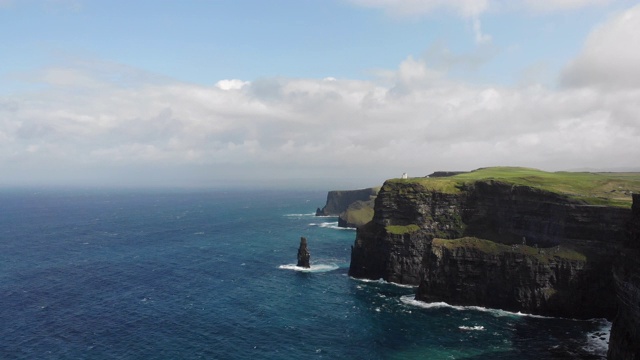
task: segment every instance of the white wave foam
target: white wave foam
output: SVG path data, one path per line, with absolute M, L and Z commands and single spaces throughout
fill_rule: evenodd
M 288 214 L 282 215 L 285 217 L 304 217 L 315 216 L 315 213 L 302 213 L 300 214 Z
M 417 288 L 417 286 L 416 285 L 402 284 L 393 282 L 389 282 L 382 279 L 382 278 L 377 280 L 365 279 L 350 277 L 351 279 L 362 282 L 373 283 L 384 284 L 391 285 L 404 288 Z M 409 295 L 412 296 L 414 295 Z
M 328 228 L 338 230 L 356 230 L 355 228 L 345 227 L 339 227 L 337 221 L 333 222 L 328 222 L 314 223 L 310 223 L 309 226 L 315 226 L 323 228 Z
M 488 308 L 477 306 L 463 306 L 451 305 L 445 302 L 435 302 L 429 303 L 417 300 L 414 297 L 414 295 L 406 295 L 401 297 L 401 301 L 406 304 L 427 309 L 442 308 L 449 308 L 461 311 L 466 310 L 478 311 L 491 313 L 496 316 L 521 316 L 525 317 L 553 319 L 555 317 L 550 317 L 538 315 L 524 313 L 518 312 L 512 312 L 504 310 Z
M 281 269 L 297 271 L 302 272 L 326 272 L 335 270 L 339 268 L 339 266 L 335 264 L 311 264 L 310 268 L 300 267 L 294 264 L 287 264 L 285 265 L 281 265 L 277 268 Z
M 602 356 L 606 356 L 608 349 L 611 327 L 612 323 L 604 319 L 593 320 L 598 321 L 600 326 L 598 330 L 592 333 L 587 334 L 587 343 L 582 349 L 593 354 Z
M 469 331 L 483 331 L 485 330 L 484 326 L 460 326 L 458 327 L 460 330 Z

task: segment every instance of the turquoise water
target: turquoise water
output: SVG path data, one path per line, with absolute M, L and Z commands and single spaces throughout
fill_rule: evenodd
M 368 282 L 348 278 L 347 271 L 355 231 L 336 229 L 337 218 L 316 218 L 312 213 L 326 199 L 326 192 L 226 191 L 58 191 L 0 191 L 0 359 L 462 359 L 528 359 L 602 357 L 607 337 L 593 334 L 610 326 L 602 320 L 580 321 L 532 317 L 485 309 L 469 309 L 417 303 L 410 299 L 414 289 L 376 281 Z M 300 236 L 308 237 L 312 266 L 311 272 L 294 268 Z

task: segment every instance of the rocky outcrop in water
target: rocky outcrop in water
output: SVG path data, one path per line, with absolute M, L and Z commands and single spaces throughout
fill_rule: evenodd
M 310 268 L 310 253 L 308 250 L 307 240 L 305 237 L 301 237 L 297 257 L 297 266 L 299 267 Z
M 616 246 L 625 239 L 625 225 L 630 214 L 629 208 L 589 205 L 579 200 L 536 188 L 486 179 L 467 183 L 455 188 L 426 188 L 419 182 L 395 180 L 386 182 L 376 198 L 374 218 L 370 223 L 359 228 L 353 248 L 349 275 L 360 278 L 379 279 L 405 284 L 419 285 L 417 299 L 430 301 L 444 301 L 454 304 L 485 306 L 541 314 L 581 317 L 612 317 L 615 310 L 613 279 L 610 269 L 617 253 Z M 452 239 L 478 239 L 478 244 L 446 243 Z
M 613 271 L 615 282 L 618 304 L 618 312 L 613 322 L 611 331 L 608 358 L 616 360 L 640 360 L 640 194 L 634 194 L 632 212 L 633 216 L 628 228 L 628 237 L 623 246 L 615 263 Z

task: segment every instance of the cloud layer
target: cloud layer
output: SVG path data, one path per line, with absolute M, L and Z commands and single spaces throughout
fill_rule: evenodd
M 568 86 L 599 86 L 609 88 L 636 88 L 640 87 L 640 35 L 640 6 L 635 6 L 612 19 L 599 27 L 590 34 L 580 55 L 570 63 L 562 75 L 562 82 Z
M 91 181 L 108 174 L 141 184 L 153 177 L 166 177 L 166 182 L 180 184 L 186 176 L 200 177 L 203 181 L 240 178 L 265 179 L 339 177 L 356 177 L 380 180 L 406 172 L 417 177 L 435 170 L 464 170 L 493 165 L 521 165 L 553 170 L 584 168 L 612 168 L 635 167 L 640 156 L 640 83 L 637 70 L 638 54 L 629 44 L 638 42 L 640 5 L 601 24 L 589 37 L 581 54 L 564 71 L 562 88 L 481 86 L 450 80 L 445 73 L 432 69 L 424 60 L 409 57 L 394 70 L 387 71 L 385 81 L 360 81 L 344 79 L 303 79 L 267 78 L 249 82 L 236 79 L 222 80 L 208 87 L 156 77 L 125 66 L 97 62 L 45 69 L 31 80 L 40 84 L 41 90 L 0 98 L 0 167 L 7 169 L 4 182 L 33 182 L 55 175 L 63 182 L 76 178 Z

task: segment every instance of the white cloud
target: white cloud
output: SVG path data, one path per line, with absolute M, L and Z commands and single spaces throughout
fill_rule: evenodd
M 74 179 L 119 181 L 123 177 L 143 184 L 150 179 L 166 179 L 182 185 L 188 175 L 203 179 L 276 179 L 302 177 L 365 177 L 379 181 L 407 172 L 418 177 L 435 170 L 465 170 L 494 165 L 532 166 L 549 170 L 584 168 L 638 168 L 640 129 L 640 78 L 638 46 L 640 5 L 609 19 L 589 35 L 582 51 L 561 75 L 564 87 L 475 85 L 447 78 L 447 66 L 432 66 L 423 58 L 408 57 L 394 69 L 382 70 L 377 80 L 263 78 L 250 82 L 237 79 L 224 79 L 211 86 L 188 84 L 150 75 L 136 69 L 111 63 L 81 63 L 45 69 L 28 80 L 42 85 L 32 92 L 0 97 L 0 167 L 4 175 L 0 182 L 20 182 L 36 179 L 57 179 L 62 182 Z M 438 51 L 444 62 L 466 64 L 470 59 L 457 59 L 448 52 Z
M 562 75 L 562 83 L 568 86 L 602 86 L 610 88 L 631 87 L 640 87 L 640 32 L 640 4 L 613 17 L 593 31 L 587 39 L 581 53 L 567 66 Z
M 378 8 L 383 10 L 395 17 L 416 17 L 442 10 L 451 11 L 466 19 L 469 19 L 474 33 L 474 40 L 479 44 L 491 41 L 491 36 L 482 32 L 481 27 L 480 15 L 486 11 L 489 7 L 489 0 L 349 0 L 354 4 L 365 7 Z
M 477 44 L 479 44 L 486 43 L 491 41 L 491 36 L 482 32 L 481 25 L 480 21 L 478 17 L 475 17 L 472 19 L 473 23 L 473 28 L 475 36 L 475 40 Z
M 488 0 L 350 0 L 353 4 L 366 7 L 379 8 L 397 16 L 413 16 L 425 14 L 442 9 L 454 11 L 465 17 L 472 17 L 477 16 L 487 9 L 489 2 Z
M 503 0 L 346 0 L 352 3 L 359 6 L 381 9 L 394 16 L 412 17 L 426 14 L 442 10 L 452 11 L 466 18 L 474 18 L 492 9 L 508 10 L 525 9 L 543 12 L 548 12 L 569 11 L 587 7 L 598 6 L 602 6 L 612 2 L 614 0 Z
M 481 18 L 483 14 L 491 10 L 498 11 L 517 11 L 554 12 L 564 12 L 589 7 L 606 5 L 614 0 L 486 0 L 346 0 L 358 6 L 381 9 L 396 18 L 417 17 L 440 11 L 450 11 L 465 19 L 469 20 L 473 31 L 475 43 L 481 44 L 490 42 L 492 38 L 490 34 L 484 33 L 482 29 Z
M 586 7 L 595 6 L 601 6 L 609 3 L 613 0 L 525 0 L 524 2 L 526 7 L 536 11 L 547 12 L 568 11 Z
M 0 167 L 11 170 L 12 176 L 47 176 L 55 169 L 66 169 L 58 176 L 71 178 L 103 169 L 102 175 L 126 168 L 123 177 L 139 177 L 140 181 L 150 177 L 143 169 L 156 166 L 185 173 L 184 166 L 192 166 L 206 177 L 252 176 L 250 169 L 260 173 L 260 179 L 283 177 L 362 176 L 383 180 L 406 171 L 416 176 L 440 169 L 469 169 L 492 165 L 523 165 L 553 170 L 583 167 L 602 168 L 634 165 L 639 155 L 640 90 L 606 91 L 593 87 L 552 89 L 539 86 L 523 88 L 471 85 L 446 79 L 443 74 L 429 68 L 423 60 L 409 57 L 395 70 L 387 72 L 389 85 L 341 79 L 264 79 L 248 83 L 237 80 L 208 87 L 176 82 L 114 82 L 104 78 L 100 64 L 93 70 L 83 66 L 78 77 L 72 68 L 44 70 L 41 80 L 50 86 L 38 92 L 0 99 Z
M 223 90 L 238 90 L 242 89 L 245 85 L 249 84 L 249 82 L 240 80 L 238 79 L 224 79 L 226 80 L 221 80 L 216 83 L 215 86 Z

